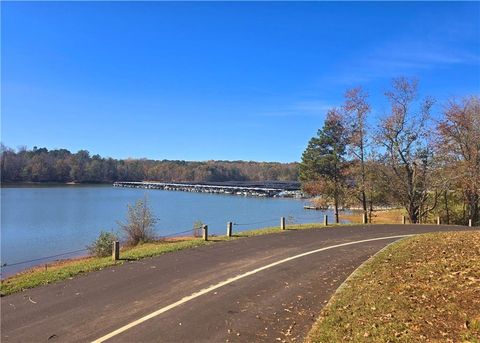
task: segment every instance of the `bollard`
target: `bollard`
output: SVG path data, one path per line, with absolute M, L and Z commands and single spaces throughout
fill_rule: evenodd
M 472 219 L 469 219 L 469 221 L 468 226 L 471 227 L 472 227 Z
M 285 217 L 281 217 L 280 222 L 280 226 L 281 230 L 285 230 L 286 228 L 285 221 Z
M 439 216 L 437 218 L 437 225 L 440 225 L 441 224 L 441 220 Z
M 367 215 L 366 213 L 363 213 L 362 218 L 362 224 L 366 224 L 368 222 Z
M 204 241 L 208 241 L 208 225 L 203 225 L 203 239 Z
M 232 222 L 227 222 L 227 237 L 231 237 L 232 235 Z
M 324 226 L 328 226 L 328 215 L 324 215 Z
M 113 241 L 112 258 L 114 261 L 119 260 L 120 247 L 119 242 L 120 241 Z
M 406 217 L 404 216 L 402 216 L 402 224 L 406 224 Z

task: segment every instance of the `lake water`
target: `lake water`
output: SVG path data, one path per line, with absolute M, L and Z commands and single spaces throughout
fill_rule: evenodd
M 60 258 L 87 254 L 82 250 L 95 239 L 101 230 L 117 231 L 116 221 L 125 219 L 128 204 L 132 204 L 146 195 L 151 208 L 158 220 L 157 233 L 162 236 L 169 235 L 192 229 L 194 221 L 201 221 L 209 226 L 209 233 L 221 235 L 225 234 L 227 221 L 245 225 L 234 226 L 234 231 L 241 231 L 269 226 L 279 225 L 280 217 L 285 216 L 288 222 L 304 223 L 309 222 L 322 222 L 325 212 L 302 209 L 307 200 L 292 199 L 248 197 L 229 195 L 123 188 L 118 188 L 107 185 L 74 185 L 70 186 L 56 186 L 1 187 L 1 256 L 2 270 L 2 277 L 31 266 L 50 262 L 60 257 L 55 257 L 19 264 L 15 263 L 76 251 Z

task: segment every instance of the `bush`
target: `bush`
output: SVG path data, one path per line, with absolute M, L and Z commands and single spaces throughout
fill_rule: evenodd
M 194 222 L 193 227 L 193 236 L 196 237 L 201 237 L 203 233 L 202 230 L 204 223 L 202 221 L 198 220 Z
M 155 240 L 156 236 L 154 230 L 157 221 L 148 205 L 146 197 L 142 200 L 138 200 L 135 205 L 128 205 L 127 222 L 119 222 L 120 229 L 126 234 L 126 243 L 129 245 L 134 245 Z
M 110 232 L 101 231 L 98 238 L 89 246 L 87 247 L 91 255 L 98 257 L 104 257 L 112 255 L 113 249 L 113 242 L 117 240 L 117 236 Z

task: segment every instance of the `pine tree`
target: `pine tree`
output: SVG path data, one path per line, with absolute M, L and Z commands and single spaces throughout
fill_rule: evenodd
M 338 224 L 339 220 L 338 210 L 346 184 L 345 173 L 347 166 L 345 159 L 347 142 L 347 134 L 343 123 L 341 114 L 337 109 L 333 109 L 328 112 L 323 128 L 319 130 L 317 136 L 312 138 L 302 156 L 302 161 L 300 165 L 300 179 L 304 191 L 312 195 L 320 195 L 333 202 L 335 213 L 335 219 Z

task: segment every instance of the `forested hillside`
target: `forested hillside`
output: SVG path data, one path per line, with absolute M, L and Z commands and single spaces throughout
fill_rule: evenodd
M 52 150 L 34 147 L 31 151 L 24 148 L 14 150 L 2 145 L 1 150 L 1 182 L 78 182 L 82 183 L 95 182 L 134 181 L 150 180 L 163 181 L 243 181 L 279 180 L 292 181 L 298 179 L 296 163 L 255 162 L 237 161 L 215 161 L 197 162 L 138 159 L 128 159 L 122 160 L 102 157 L 98 155 L 90 156 L 89 151 L 83 150 L 73 153 L 65 149 Z

